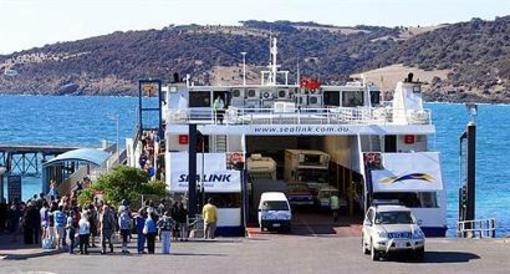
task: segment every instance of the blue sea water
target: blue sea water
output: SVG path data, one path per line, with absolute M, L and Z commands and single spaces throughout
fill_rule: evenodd
M 131 97 L 106 97 L 0 96 L 0 144 L 51 144 L 89 146 L 98 146 L 103 138 L 115 143 L 116 137 L 116 125 L 115 116 L 119 114 L 120 126 L 119 136 L 121 141 L 128 137 L 132 137 L 135 123 L 138 99 Z M 510 124 L 507 119 L 510 115 L 510 105 L 480 105 L 477 120 L 478 127 L 477 152 L 476 218 L 496 217 L 499 236 L 510 234 L 510 217 L 507 213 L 510 202 Z M 459 137 L 463 131 L 468 119 L 464 104 L 429 103 L 426 107 L 432 110 L 432 116 L 437 132 L 430 140 L 430 149 L 441 151 L 443 176 L 448 190 L 448 218 L 452 233 L 457 219 L 459 176 Z M 24 178 L 23 189 L 23 196 L 25 199 L 40 191 L 40 178 Z

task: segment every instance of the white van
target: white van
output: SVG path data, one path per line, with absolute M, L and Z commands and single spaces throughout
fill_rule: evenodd
M 291 220 L 292 216 L 291 209 L 289 202 L 286 196 L 283 192 L 264 192 L 261 196 L 258 209 L 258 219 L 261 231 L 265 229 L 270 230 L 275 230 L 289 232 L 291 228 Z

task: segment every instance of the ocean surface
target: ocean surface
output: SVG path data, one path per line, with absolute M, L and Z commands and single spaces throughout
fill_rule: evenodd
M 119 129 L 120 141 L 133 136 L 138 99 L 133 97 L 108 97 L 0 96 L 0 144 L 51 144 L 89 146 L 99 147 L 101 140 L 107 140 L 113 143 L 116 139 L 116 115 L 119 115 L 120 124 Z M 480 105 L 478 111 L 476 205 L 476 218 L 496 218 L 498 236 L 510 235 L 510 216 L 507 212 L 510 204 L 510 123 L 507 119 L 510 115 L 510 105 Z M 441 151 L 443 176 L 448 192 L 448 206 L 449 234 L 453 236 L 458 208 L 459 167 L 459 137 L 462 133 L 469 119 L 464 104 L 429 103 L 425 106 L 432 110 L 432 116 L 437 131 L 436 135 L 431 137 L 429 144 L 430 150 Z M 41 191 L 40 178 L 23 178 L 23 195 L 25 199 Z

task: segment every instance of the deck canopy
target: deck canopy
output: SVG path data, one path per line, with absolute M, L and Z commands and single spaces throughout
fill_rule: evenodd
M 95 165 L 100 166 L 108 159 L 109 155 L 108 153 L 101 150 L 89 148 L 81 148 L 83 149 L 78 149 L 67 152 L 59 155 L 43 164 L 43 167 L 47 167 L 56 165 L 65 162 L 77 161 Z
M 87 168 L 82 170 L 83 176 L 89 172 L 89 167 L 92 166 L 102 167 L 110 155 L 109 153 L 98 149 L 88 148 L 82 148 L 63 153 L 43 163 L 42 174 L 42 193 L 48 193 L 50 180 L 54 180 L 59 186 L 72 176 L 75 172 L 79 171 L 80 166 L 87 166 Z

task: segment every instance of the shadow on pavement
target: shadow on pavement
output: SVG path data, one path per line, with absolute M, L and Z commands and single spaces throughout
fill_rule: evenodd
M 394 255 L 387 258 L 389 260 L 397 262 L 414 263 L 466 263 L 472 260 L 481 258 L 476 254 L 467 252 L 449 251 L 426 251 L 423 261 L 414 259 L 404 256 L 398 256 Z
M 222 257 L 227 256 L 226 254 L 222 254 L 204 253 L 172 253 L 169 255 L 176 256 L 205 256 Z M 167 255 L 165 254 L 156 254 L 159 255 Z
M 457 263 L 468 262 L 475 259 L 481 259 L 477 254 L 467 252 L 447 251 L 431 251 L 425 253 L 424 262 L 431 263 Z

